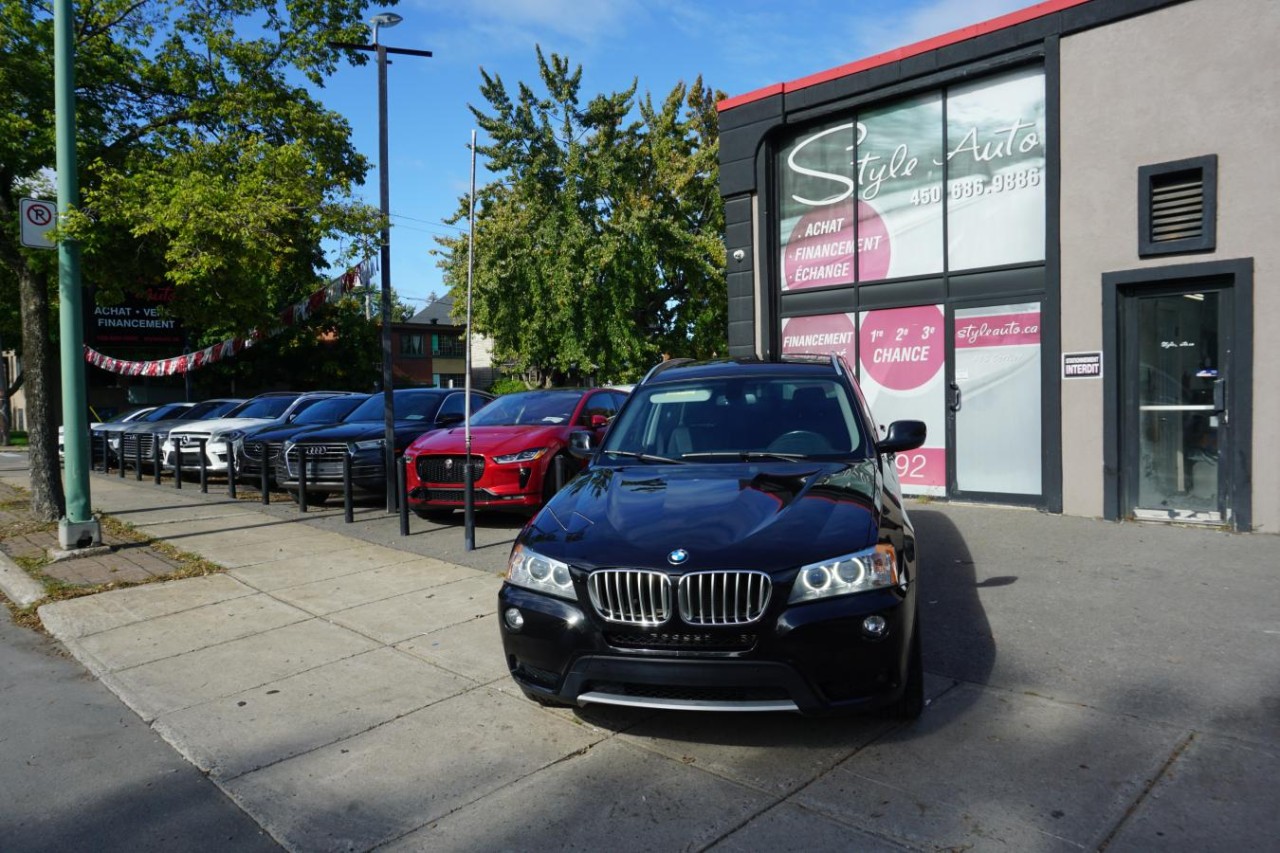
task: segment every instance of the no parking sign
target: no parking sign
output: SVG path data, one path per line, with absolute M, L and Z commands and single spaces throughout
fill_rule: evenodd
M 48 201 L 31 198 L 22 198 L 20 202 L 21 244 L 29 248 L 54 248 L 56 243 L 47 236 L 47 232 L 55 227 L 57 211 L 55 203 Z

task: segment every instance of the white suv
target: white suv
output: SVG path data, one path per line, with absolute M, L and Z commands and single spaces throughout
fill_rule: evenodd
M 204 440 L 206 470 L 210 472 L 226 472 L 227 460 L 231 445 L 224 436 L 230 431 L 263 424 L 287 417 L 302 400 L 313 396 L 299 392 L 269 392 L 246 401 L 220 418 L 190 422 L 173 428 L 162 446 L 163 463 L 166 468 L 175 468 L 176 452 L 182 452 L 181 462 L 184 470 L 196 470 L 199 466 L 199 443 Z

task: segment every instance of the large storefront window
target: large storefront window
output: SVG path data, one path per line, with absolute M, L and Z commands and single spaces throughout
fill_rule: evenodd
M 1026 69 L 950 89 L 947 100 L 947 141 L 948 175 L 947 210 L 949 270 L 961 270 L 1044 260 L 1045 202 L 1044 182 L 1045 150 L 1044 78 L 1041 69 Z
M 925 446 L 893 459 L 906 494 L 1007 496 L 1022 503 L 1043 495 L 1040 290 L 1044 278 L 1033 269 L 997 269 L 1045 263 L 1045 87 L 1042 67 L 1025 67 L 848 112 L 791 136 L 777 155 L 780 311 L 808 314 L 781 319 L 781 352 L 839 353 L 853 366 L 880 428 L 900 419 L 924 420 L 929 431 Z M 1019 275 L 1020 302 L 993 306 L 1009 290 L 1009 274 Z
M 941 90 L 865 110 L 804 131 L 784 145 L 779 154 L 779 239 L 782 291 L 788 291 L 943 273 L 945 212 L 945 269 L 953 271 L 1044 261 L 1045 214 L 1045 103 L 1043 70 L 1035 66 L 952 87 L 945 94 Z

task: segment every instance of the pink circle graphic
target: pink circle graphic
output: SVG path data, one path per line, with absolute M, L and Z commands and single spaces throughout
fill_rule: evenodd
M 902 391 L 920 388 L 932 379 L 943 366 L 945 357 L 942 312 L 935 304 L 906 308 L 871 311 L 862 321 L 859 336 L 861 370 L 884 388 Z
M 855 274 L 855 246 L 857 251 L 858 275 L 861 280 L 877 280 L 887 277 L 891 256 L 890 241 L 886 225 L 874 208 L 865 202 L 858 202 L 858 235 L 855 241 L 852 198 L 841 202 L 814 209 L 800 218 L 794 227 L 784 249 L 784 289 L 791 290 L 853 282 Z

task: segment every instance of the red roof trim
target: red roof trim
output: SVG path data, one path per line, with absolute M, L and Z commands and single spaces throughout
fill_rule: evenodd
M 723 100 L 717 104 L 717 110 L 721 112 L 781 93 L 792 92 L 885 65 L 1023 23 L 1085 3 L 1092 0 L 1045 0 L 1045 1 L 984 22 L 957 29 L 948 33 L 879 54 L 789 82 L 776 84 Z

